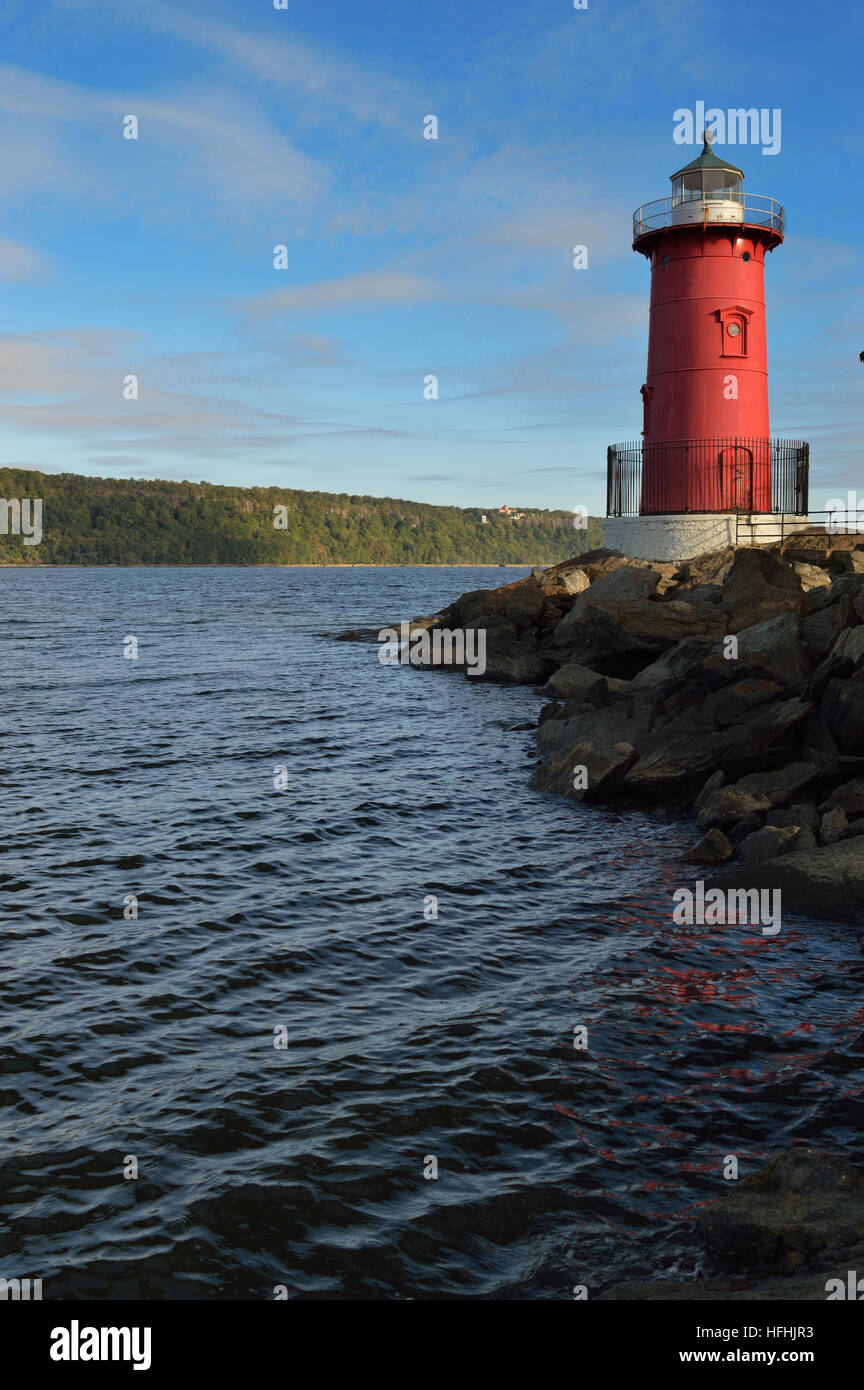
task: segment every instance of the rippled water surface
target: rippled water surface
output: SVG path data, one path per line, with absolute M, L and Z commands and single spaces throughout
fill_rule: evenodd
M 691 1270 L 699 1257 L 691 1226 L 699 1205 L 723 1193 L 722 1156 L 738 1153 L 744 1173 L 790 1142 L 810 1139 L 853 1157 L 860 1142 L 863 957 L 850 927 L 788 918 L 776 939 L 736 926 L 686 933 L 671 924 L 671 897 L 693 826 L 646 812 L 568 805 L 528 789 L 539 694 L 379 664 L 374 645 L 333 641 L 328 633 L 434 610 L 462 590 L 512 581 L 521 570 L 0 570 L 4 730 L 0 964 L 0 1275 L 43 1278 L 45 1298 L 271 1298 L 278 1283 L 294 1297 L 570 1298 L 572 1287 Z M 588 1025 L 589 1050 L 574 1050 L 573 1029 Z M 123 659 L 124 637 L 139 638 L 138 660 Z M 128 894 L 139 898 L 138 920 L 123 919 Z M 423 919 L 427 896 L 438 898 L 438 920 Z M 423 1178 L 427 1158 L 437 1158 L 438 1179 Z M 140 1176 L 123 1178 L 132 1155 Z

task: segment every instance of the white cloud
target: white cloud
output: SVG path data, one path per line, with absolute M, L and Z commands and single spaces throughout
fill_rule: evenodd
M 370 305 L 375 306 L 410 303 L 429 298 L 433 291 L 429 282 L 419 275 L 394 271 L 375 271 L 309 284 L 278 289 L 247 301 L 245 307 L 254 314 L 262 314 L 298 311 L 336 309 Z
M 0 280 L 16 282 L 33 278 L 44 266 L 44 261 L 38 253 L 30 248 L 0 235 Z

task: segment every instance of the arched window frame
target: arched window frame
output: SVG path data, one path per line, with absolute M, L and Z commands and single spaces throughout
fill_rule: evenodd
M 721 356 L 739 358 L 748 356 L 749 321 L 753 311 L 738 304 L 726 308 L 715 310 L 715 317 L 720 325 L 721 341 Z M 740 334 L 730 336 L 729 326 L 736 323 L 740 329 Z

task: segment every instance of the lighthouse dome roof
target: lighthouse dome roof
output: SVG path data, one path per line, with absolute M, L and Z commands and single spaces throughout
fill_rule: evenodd
M 683 174 L 703 169 L 722 169 L 732 171 L 744 179 L 744 172 L 729 161 L 719 158 L 712 149 L 710 135 L 707 130 L 703 136 L 703 148 L 699 156 L 688 164 L 670 176 L 673 180 Z

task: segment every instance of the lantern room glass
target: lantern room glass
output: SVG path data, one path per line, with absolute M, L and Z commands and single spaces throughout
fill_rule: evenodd
M 673 206 L 683 202 L 725 199 L 737 200 L 741 197 L 742 183 L 740 174 L 730 169 L 707 168 L 677 175 L 672 181 Z

